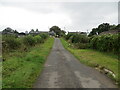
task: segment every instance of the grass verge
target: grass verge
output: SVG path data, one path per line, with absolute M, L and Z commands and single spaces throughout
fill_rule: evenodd
M 3 62 L 3 67 L 2 71 L 3 79 L 2 77 L 3 81 L 2 86 L 4 88 L 32 88 L 33 85 L 36 80 L 36 79 L 40 73 L 42 69 L 47 56 L 48 56 L 49 53 L 53 45 L 54 40 L 53 38 L 49 38 L 44 42 L 46 43 L 36 45 L 36 46 L 31 48 L 29 51 L 30 52 L 18 52 L 18 51 L 10 53 L 9 55 L 4 56 L 2 56 L 6 58 L 6 61 Z
M 116 76 L 117 77 L 111 77 L 110 75 L 110 79 L 111 78 L 120 84 L 120 77 L 119 79 L 120 75 L 119 73 L 120 71 L 118 71 L 118 64 L 120 64 L 120 61 L 118 61 L 118 57 L 115 55 L 108 53 L 101 52 L 90 49 L 79 49 L 71 48 L 68 42 L 66 41 L 62 38 L 61 37 L 61 41 L 64 47 L 69 51 L 77 58 L 81 61 L 80 62 L 89 66 L 93 67 L 97 64 L 98 64 L 103 67 L 105 67 L 110 70 L 114 72 Z

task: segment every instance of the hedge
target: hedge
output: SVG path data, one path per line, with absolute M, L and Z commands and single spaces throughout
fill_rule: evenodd
M 2 48 L 3 54 L 5 52 L 9 52 L 10 51 L 19 49 L 24 47 L 24 46 L 28 48 L 29 47 L 34 46 L 34 45 L 39 43 L 43 43 L 44 41 L 48 36 L 47 34 L 42 34 L 34 36 L 30 35 L 22 37 L 19 37 L 19 38 L 14 35 L 3 35 L 2 38 Z
M 78 34 L 74 34 L 68 33 L 65 37 L 65 39 L 69 41 L 71 43 L 73 43 L 75 48 L 82 49 L 88 48 L 89 47 L 88 43 L 89 45 L 89 38 L 85 35 Z
M 120 40 L 120 33 L 118 34 L 111 34 L 98 36 L 94 36 L 91 40 L 90 38 L 90 47 L 93 49 L 100 50 L 98 51 L 110 52 L 119 53 L 120 51 L 120 42 L 117 40 Z

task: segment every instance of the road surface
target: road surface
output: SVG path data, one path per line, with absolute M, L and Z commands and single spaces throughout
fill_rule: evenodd
M 61 43 L 59 39 L 57 38 L 55 38 L 55 41 L 52 49 L 51 52 L 48 57 L 43 70 L 41 74 L 38 78 L 34 86 L 34 88 L 114 88 L 116 87 L 110 79 L 96 70 L 90 67 L 86 66 L 82 64 L 70 53 L 65 49 L 64 48 Z

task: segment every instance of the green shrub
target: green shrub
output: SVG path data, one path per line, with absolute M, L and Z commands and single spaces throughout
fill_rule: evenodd
M 41 37 L 41 36 L 38 35 L 34 37 L 35 43 L 37 44 L 38 43 L 42 43 L 43 41 Z
M 113 50 L 115 53 L 120 54 L 120 33 L 117 35 L 113 35 L 113 40 L 114 38 L 113 44 L 114 42 L 113 47 L 114 47 Z
M 27 46 L 34 46 L 35 44 L 35 40 L 33 36 L 29 35 L 30 36 L 25 36 L 23 39 L 23 44 Z
M 73 43 L 77 43 L 80 42 L 80 36 L 76 34 L 75 33 L 71 39 L 72 44 Z
M 3 53 L 5 51 L 9 51 L 17 49 L 21 46 L 21 42 L 19 42 L 18 38 L 17 38 L 13 35 L 3 35 L 2 38 L 2 47 Z
M 75 35 L 70 33 L 69 33 L 65 36 L 64 36 L 66 40 L 69 40 L 71 36 Z
M 19 37 L 16 35 L 10 35 L 6 34 L 8 35 L 2 35 L 2 49 L 3 53 L 6 52 L 12 51 L 18 49 L 21 51 L 27 51 L 29 47 L 34 46 L 34 45 L 39 43 L 43 43 L 44 41 L 48 36 L 47 34 L 42 34 L 34 36 L 30 35 L 22 37 L 17 38 Z
M 89 38 L 87 36 L 78 34 L 74 34 L 72 38 L 71 37 L 71 42 L 74 43 L 88 43 L 89 42 Z
M 111 52 L 118 53 L 120 50 L 120 46 L 119 48 L 120 44 L 118 41 L 118 37 L 120 36 L 120 34 L 111 35 L 113 34 L 110 34 L 106 35 L 96 36 L 91 39 L 90 40 L 90 47 L 97 50 L 107 52 Z
M 43 34 L 45 33 L 41 34 L 40 35 L 42 39 L 46 39 L 48 36 L 48 34 Z
M 80 49 L 90 48 L 89 47 L 89 38 L 85 35 L 78 34 L 74 34 L 68 33 L 65 37 L 65 39 L 69 41 L 71 43 L 73 43 L 74 47 Z

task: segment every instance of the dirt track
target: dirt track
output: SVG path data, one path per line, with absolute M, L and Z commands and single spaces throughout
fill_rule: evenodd
M 108 78 L 99 72 L 94 69 L 89 67 L 82 64 L 71 54 L 66 50 L 65 50 L 60 41 L 58 38 L 56 38 L 54 44 L 54 45 L 49 56 L 48 57 L 43 70 L 41 74 L 36 82 L 34 86 L 34 88 L 114 88 L 116 87 L 109 78 Z

